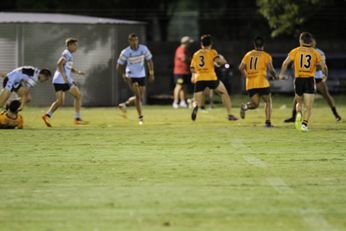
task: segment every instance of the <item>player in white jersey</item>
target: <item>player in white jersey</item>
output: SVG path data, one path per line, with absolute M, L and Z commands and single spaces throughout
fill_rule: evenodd
M 148 80 L 153 82 L 154 78 L 154 65 L 152 59 L 152 55 L 148 48 L 145 45 L 139 44 L 139 40 L 136 34 L 132 33 L 128 36 L 130 46 L 122 50 L 117 62 L 117 70 L 119 75 L 128 83 L 130 88 L 133 92 L 135 97 L 135 105 L 138 113 L 139 119 L 139 124 L 143 124 L 142 104 L 145 88 L 145 80 L 146 74 L 145 67 L 145 63 L 147 63 L 149 74 Z M 119 107 L 125 111 L 125 104 L 120 104 Z
M 315 75 L 315 79 L 316 87 L 318 91 L 323 97 L 327 102 L 337 122 L 341 120 L 341 116 L 337 113 L 335 102 L 328 89 L 328 87 L 326 83 L 327 78 L 326 77 L 323 73 L 321 69 L 317 69 Z M 293 122 L 295 121 L 296 113 L 296 109 L 295 104 L 296 106 L 296 100 L 294 100 L 292 113 L 292 117 L 285 120 L 283 121 L 287 123 Z M 313 46 L 321 55 L 323 62 L 326 63 L 326 57 L 324 52 L 318 48 L 316 48 L 316 44 L 317 44 L 315 39 L 313 39 Z
M 52 104 L 47 113 L 42 116 L 42 118 L 47 127 L 51 127 L 52 126 L 49 120 L 54 112 L 64 103 L 65 93 L 67 90 L 74 97 L 75 117 L 75 124 L 79 125 L 81 124 L 85 124 L 81 118 L 80 114 L 81 100 L 80 90 L 75 83 L 71 73 L 74 73 L 80 75 L 85 75 L 85 73 L 74 68 L 73 65 L 73 53 L 77 51 L 78 47 L 78 40 L 75 38 L 69 38 L 65 40 L 66 48 L 63 52 L 57 63 L 57 69 L 55 73 L 52 81 L 56 92 L 56 101 L 52 103 Z
M 12 71 L 8 73 L 1 73 L 0 76 L 4 78 L 3 83 L 3 88 L 0 93 L 0 107 L 3 107 L 10 96 L 11 92 L 15 92 L 21 100 L 21 105 L 19 109 L 20 110 L 23 108 L 24 104 L 30 101 L 31 99 L 29 92 L 30 88 L 34 87 L 38 82 L 43 82 L 49 79 L 51 72 L 47 69 L 43 69 L 41 70 L 37 68 L 30 66 L 23 66 L 18 68 L 17 68 Z

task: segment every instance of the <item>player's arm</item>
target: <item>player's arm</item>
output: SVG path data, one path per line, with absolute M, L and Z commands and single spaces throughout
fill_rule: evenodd
M 86 75 L 86 73 L 80 70 L 78 70 L 74 68 L 71 69 L 72 73 L 74 73 L 80 75 Z
M 326 62 L 321 61 L 319 64 L 321 67 L 323 75 L 323 81 L 325 82 L 327 80 L 328 76 L 328 68 L 326 64 L 324 63 Z
M 284 61 L 281 67 L 280 73 L 279 75 L 279 79 L 281 80 L 285 79 L 285 74 L 287 70 L 289 65 L 291 64 L 293 60 L 288 56 Z
M 270 76 L 271 74 L 272 79 L 276 79 L 276 80 L 280 78 L 278 77 L 274 67 L 273 66 L 272 62 L 270 61 L 267 66 Z
M 226 64 L 227 64 L 227 60 L 221 55 L 220 54 L 218 55 L 214 58 L 214 62 L 220 66 L 222 66 Z
M 68 83 L 68 80 L 64 69 L 64 65 L 66 62 L 66 60 L 62 57 L 58 60 L 57 64 L 57 68 L 60 73 L 62 76 L 65 83 Z
M 147 64 L 149 75 L 149 81 L 154 81 L 154 64 L 152 60 L 152 59 L 148 60 L 147 60 L 146 64 L 147 62 Z
M 22 86 L 20 89 L 20 100 L 21 104 L 19 108 L 18 107 L 18 111 L 21 111 L 28 100 L 29 96 L 29 89 L 31 88 Z
M 246 72 L 246 64 L 243 62 L 242 61 L 238 68 L 242 76 L 245 78 L 247 73 Z
M 119 62 L 116 66 L 116 70 L 119 76 L 120 76 L 125 80 L 126 80 L 125 71 L 125 65 L 119 64 Z
M 191 74 L 191 83 L 195 83 L 196 82 L 195 79 L 196 70 L 195 69 L 192 65 L 190 68 Z

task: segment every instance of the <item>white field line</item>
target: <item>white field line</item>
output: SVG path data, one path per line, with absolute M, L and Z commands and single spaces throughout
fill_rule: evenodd
M 271 178 L 266 178 L 266 179 L 271 186 L 277 191 L 280 193 L 293 193 L 294 191 L 289 185 L 285 183 L 285 182 L 282 178 L 278 177 L 269 177 Z
M 311 230 L 316 231 L 336 231 L 336 230 L 333 226 L 329 224 L 325 218 L 315 210 L 313 209 L 310 209 L 306 210 L 301 210 L 301 215 L 305 223 L 310 226 Z
M 265 169 L 269 167 L 268 166 L 266 162 L 252 155 L 245 155 L 247 156 L 243 156 L 244 160 L 248 162 L 250 164 L 255 166 L 259 168 Z

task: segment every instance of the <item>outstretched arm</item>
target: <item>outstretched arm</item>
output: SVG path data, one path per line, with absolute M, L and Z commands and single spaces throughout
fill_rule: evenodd
M 279 75 L 279 79 L 282 80 L 285 78 L 285 74 L 289 65 L 292 61 L 289 56 L 288 56 L 283 63 L 281 67 L 281 70 Z
M 271 61 L 270 63 L 269 61 L 268 66 L 268 70 L 273 80 L 274 79 L 279 79 L 275 70 Z
M 246 75 L 246 64 L 242 62 L 239 66 L 239 68 L 238 66 L 240 73 L 241 71 L 241 74 L 245 79 Z

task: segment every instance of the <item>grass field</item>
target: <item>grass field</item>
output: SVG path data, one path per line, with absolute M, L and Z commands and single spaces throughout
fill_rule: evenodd
M 24 113 L 26 129 L 0 131 L 0 230 L 89 231 L 118 230 L 141 230 L 227 231 L 231 230 L 244 231 L 278 231 L 297 230 L 325 231 L 346 230 L 346 122 L 336 123 L 329 109 L 322 99 L 316 101 L 309 133 L 296 132 L 292 124 L 285 124 L 281 121 L 290 115 L 291 98 L 274 98 L 273 124 L 277 127 L 270 129 L 264 128 L 264 115 L 262 107 L 255 111 L 248 112 L 245 120 L 229 123 L 225 118 L 225 111 L 220 106 L 212 111 L 199 113 L 196 122 L 190 122 L 190 110 L 174 110 L 167 106 L 146 106 L 145 111 L 145 124 L 139 127 L 134 109 L 129 109 L 127 121 L 114 108 L 85 108 L 82 113 L 90 125 L 77 127 L 72 124 L 73 109 L 68 107 L 58 111 L 52 120 L 54 128 L 48 130 L 40 120 L 40 114 L 47 108 L 25 108 Z M 337 97 L 340 113 L 346 120 L 346 97 Z M 239 97 L 235 102 L 234 111 L 238 115 Z

